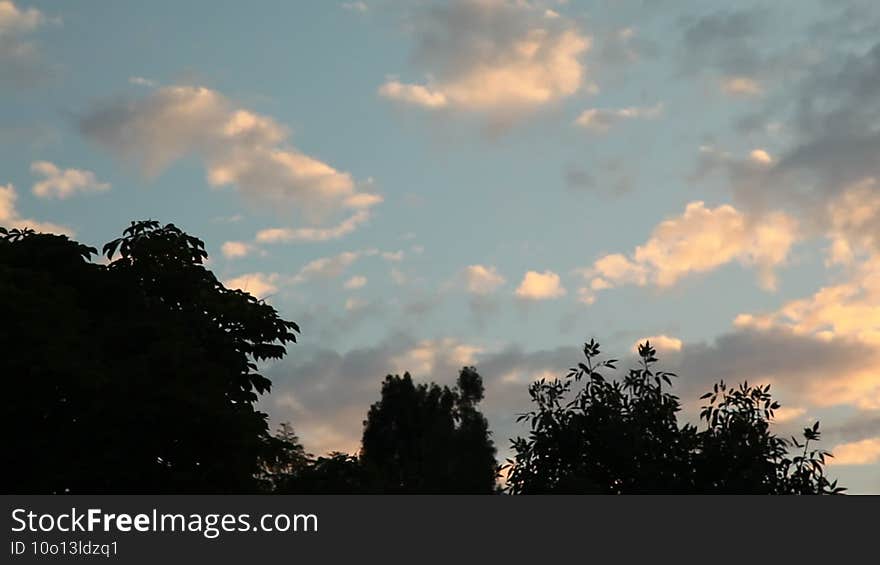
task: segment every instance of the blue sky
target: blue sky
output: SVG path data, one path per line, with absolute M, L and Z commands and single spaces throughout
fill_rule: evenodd
M 770 381 L 787 410 L 776 425 L 786 435 L 821 417 L 826 445 L 840 455 L 831 471 L 856 492 L 880 492 L 880 376 L 873 372 L 880 347 L 880 159 L 880 12 L 868 2 L 709 2 L 502 0 L 319 2 L 53 2 L 0 0 L 0 222 L 68 233 L 95 246 L 114 237 L 134 218 L 174 222 L 207 242 L 211 267 L 227 285 L 242 287 L 267 300 L 303 327 L 302 339 L 286 360 L 268 369 L 275 389 L 261 404 L 275 422 L 290 420 L 311 451 L 356 450 L 362 421 L 385 373 L 411 370 L 417 378 L 449 383 L 463 364 L 475 364 L 487 383 L 486 409 L 502 456 L 517 428 L 511 416 L 527 404 L 526 385 L 535 376 L 558 373 L 577 361 L 579 343 L 596 336 L 613 357 L 626 357 L 637 340 L 653 336 L 667 368 L 681 373 L 678 391 L 692 416 L 699 394 L 716 379 Z

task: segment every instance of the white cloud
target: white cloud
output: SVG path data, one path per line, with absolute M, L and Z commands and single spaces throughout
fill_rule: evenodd
M 596 300 L 595 292 L 590 288 L 586 287 L 578 288 L 578 302 L 583 304 L 590 305 L 594 304 Z
M 822 287 L 810 296 L 787 301 L 778 309 L 765 313 L 745 313 L 738 315 L 734 321 L 736 327 L 753 331 L 768 331 L 783 330 L 831 344 L 849 344 L 862 350 L 859 357 L 869 359 L 876 355 L 880 345 L 880 256 L 874 234 L 868 226 L 875 225 L 880 212 L 880 197 L 864 191 L 871 186 L 862 184 L 846 191 L 828 204 L 831 245 L 829 252 L 829 264 L 843 264 L 843 279 Z M 872 364 L 868 362 L 845 369 L 838 369 L 829 372 L 810 386 L 811 398 L 819 405 L 851 404 L 864 409 L 880 409 L 880 381 Z
M 26 33 L 34 30 L 45 22 L 45 17 L 40 11 L 34 8 L 22 9 L 18 8 L 12 0 L 0 0 L 0 36 L 17 33 Z
M 603 290 L 621 284 L 629 284 L 646 285 L 648 278 L 648 268 L 633 261 L 621 254 L 608 254 L 595 261 L 593 267 L 588 276 L 593 276 L 590 285 L 591 290 Z
M 244 257 L 250 253 L 253 249 L 253 247 L 245 242 L 235 241 L 227 241 L 222 244 L 221 249 L 222 254 L 227 258 L 231 259 Z
M 824 339 L 849 338 L 880 346 L 880 254 L 852 268 L 848 281 L 823 287 L 811 296 L 786 302 L 781 308 L 768 314 L 742 314 L 735 319 L 736 326 L 763 329 L 771 327 L 786 327 L 799 334 L 813 335 Z
M 255 272 L 241 275 L 224 281 L 224 285 L 228 288 L 241 290 L 248 293 L 257 298 L 264 298 L 278 291 L 281 280 L 281 276 L 276 273 L 267 273 Z
M 423 340 L 400 354 L 392 357 L 391 364 L 395 372 L 400 373 L 408 371 L 416 375 L 428 375 L 434 372 L 438 366 L 446 366 L 459 367 L 473 365 L 476 355 L 482 351 L 481 347 L 462 343 L 454 338 L 441 338 L 443 339 Z
M 661 287 L 670 287 L 689 274 L 707 272 L 733 261 L 755 266 L 759 273 L 759 282 L 764 289 L 775 289 L 776 282 L 774 269 L 785 262 L 792 246 L 799 237 L 798 224 L 793 218 L 781 212 L 771 213 L 757 219 L 750 219 L 728 204 L 708 209 L 702 201 L 688 203 L 683 215 L 661 222 L 653 231 L 647 242 L 637 247 L 630 257 L 619 254 L 606 255 L 595 261 L 591 268 L 581 270 L 593 290 L 626 284 L 646 285 L 651 284 Z
M 9 0 L 0 0 L 0 83 L 10 82 L 20 84 L 32 84 L 35 79 L 39 79 L 45 70 L 42 65 L 38 46 L 33 42 L 28 40 L 28 36 L 47 23 L 55 23 L 61 21 L 55 18 L 49 18 L 36 8 L 20 8 L 13 2 Z
M 735 319 L 736 326 L 761 329 L 784 327 L 798 334 L 810 335 L 825 339 L 851 339 L 874 346 L 880 346 L 880 243 L 875 227 L 880 219 L 880 198 L 872 178 L 845 191 L 827 205 L 829 236 L 832 242 L 828 255 L 828 265 L 843 265 L 845 279 L 822 287 L 811 296 L 786 302 L 776 311 L 764 314 L 742 314 Z M 876 384 L 880 391 L 880 379 Z
M 541 273 L 534 271 L 528 271 L 525 275 L 521 283 L 515 292 L 516 296 L 525 300 L 542 300 L 555 299 L 565 295 L 566 291 L 560 283 L 560 279 L 559 275 L 551 271 L 545 271 Z
M 880 462 L 880 437 L 875 437 L 849 443 L 838 445 L 831 450 L 834 456 L 828 463 L 835 465 L 868 465 Z
M 850 265 L 856 260 L 857 256 L 880 252 L 880 192 L 875 178 L 869 177 L 842 190 L 839 196 L 826 205 L 826 217 L 828 228 L 828 235 L 832 242 L 829 252 L 828 263 Z
M 648 342 L 656 349 L 658 353 L 671 352 L 676 352 L 681 351 L 683 343 L 680 339 L 661 334 L 641 338 L 633 344 L 631 350 L 636 353 L 638 352 L 638 346 Z
M 45 178 L 32 186 L 33 193 L 42 198 L 53 198 L 66 199 L 78 192 L 84 193 L 108 191 L 111 187 L 110 183 L 99 182 L 92 171 L 71 168 L 67 169 L 60 169 L 53 163 L 46 161 L 36 161 L 31 164 L 31 171 Z
M 339 276 L 352 264 L 363 255 L 363 252 L 353 251 L 348 251 L 334 256 L 321 258 L 311 261 L 301 268 L 297 274 L 291 279 L 291 284 L 298 284 L 308 282 L 320 278 L 335 278 Z
M 365 276 L 358 275 L 352 277 L 344 283 L 344 288 L 350 290 L 354 290 L 362 288 L 367 284 L 368 280 Z
M 305 227 L 301 228 L 270 228 L 259 231 L 256 235 L 256 241 L 260 243 L 303 242 L 318 242 L 339 239 L 353 232 L 361 225 L 367 222 L 370 218 L 370 210 L 359 210 L 337 225 L 326 228 Z
M 488 295 L 493 293 L 506 282 L 505 278 L 499 274 L 494 266 L 486 266 L 477 264 L 466 267 L 464 271 L 465 283 L 468 292 L 472 294 L 481 295 Z
M 129 78 L 129 83 L 133 85 L 144 86 L 152 88 L 157 86 L 157 83 L 153 80 L 138 76 L 134 76 Z
M 16 190 L 12 184 L 4 186 L 0 185 L 0 226 L 8 228 L 23 229 L 28 228 L 37 232 L 52 233 L 73 236 L 75 231 L 67 227 L 48 222 L 43 222 L 31 219 L 22 218 L 16 206 L 16 201 L 18 197 Z
M 794 421 L 803 417 L 806 413 L 806 409 L 802 407 L 787 407 L 783 406 L 776 410 L 775 409 L 773 421 L 777 424 Z
M 617 109 L 600 109 L 596 108 L 584 110 L 574 122 L 578 126 L 591 131 L 599 133 L 605 133 L 611 129 L 614 125 L 624 120 L 641 119 L 655 119 L 661 116 L 663 112 L 663 104 L 659 103 L 649 107 L 629 107 Z
M 748 97 L 757 96 L 763 93 L 763 88 L 759 82 L 749 77 L 743 76 L 730 76 L 722 79 L 720 86 L 722 92 L 727 95 L 739 97 Z
M 188 155 L 195 155 L 202 158 L 208 183 L 215 187 L 234 185 L 245 196 L 274 207 L 296 206 L 312 222 L 323 220 L 328 213 L 348 208 L 364 209 L 378 201 L 359 192 L 352 176 L 298 150 L 288 143 L 289 130 L 273 118 L 240 108 L 221 93 L 204 87 L 186 86 L 163 86 L 142 97 L 115 101 L 101 105 L 80 121 L 80 129 L 87 137 L 141 166 L 147 174 L 158 174 L 172 163 Z
M 762 165 L 768 165 L 773 163 L 773 159 L 767 151 L 763 149 L 758 148 L 751 151 L 749 155 L 750 160 L 755 163 Z
M 378 89 L 381 96 L 407 104 L 433 109 L 449 107 L 473 111 L 507 112 L 533 108 L 571 96 L 582 87 L 587 73 L 579 58 L 590 48 L 590 38 L 581 34 L 569 19 L 563 17 L 547 18 L 544 10 L 525 2 L 501 0 L 457 0 L 451 3 L 435 3 L 414 23 L 419 40 L 415 58 L 430 73 L 426 84 L 406 83 L 392 77 Z
M 428 86 L 413 84 L 404 84 L 395 79 L 390 79 L 380 87 L 378 93 L 383 97 L 418 106 L 429 108 L 439 108 L 446 107 L 449 101 L 443 92 L 433 90 Z

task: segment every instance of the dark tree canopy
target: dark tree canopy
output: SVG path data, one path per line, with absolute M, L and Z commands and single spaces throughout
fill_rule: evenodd
M 462 368 L 454 387 L 414 383 L 409 374 L 386 376 L 379 400 L 368 409 L 359 455 L 334 452 L 316 459 L 305 451 L 291 425 L 284 422 L 274 436 L 268 432 L 267 416 L 253 405 L 272 385 L 258 370 L 258 362 L 282 358 L 300 330 L 271 306 L 242 291 L 226 289 L 204 265 L 204 243 L 171 224 L 133 221 L 120 238 L 103 246 L 108 265 L 91 263 L 97 250 L 63 236 L 0 228 L 0 371 L 4 379 L 3 409 L 8 433 L 2 457 L 8 492 L 25 493 L 376 493 L 497 493 L 495 450 L 487 421 L 478 408 L 484 396 L 483 379 L 472 366 Z M 600 361 L 600 346 L 594 340 L 584 346 L 584 359 L 562 379 L 538 380 L 528 387 L 535 408 L 518 419 L 529 423 L 529 437 L 513 439 L 506 490 L 510 493 L 719 493 L 826 494 L 844 491 L 825 476 L 826 451 L 812 447 L 820 437 L 818 421 L 790 442 L 773 434 L 770 425 L 778 405 L 767 386 L 717 384 L 705 396 L 699 426 L 678 423 L 681 403 L 668 389 L 675 375 L 655 369 L 656 353 L 649 343 L 639 346 L 641 364 L 616 381 L 602 374 L 616 368 L 616 360 Z
M 170 224 L 148 221 L 132 223 L 122 236 L 103 247 L 109 266 L 89 262 L 96 250 L 61 236 L 14 230 L 0 232 L 0 350 L 16 354 L 0 356 L 0 370 L 5 380 L 4 409 L 14 430 L 4 451 L 6 475 L 14 492 L 247 492 L 257 489 L 262 461 L 273 456 L 265 415 L 253 408 L 258 395 L 269 391 L 271 382 L 257 372 L 256 361 L 283 357 L 286 343 L 295 342 L 296 324 L 280 318 L 274 308 L 241 291 L 226 289 L 202 263 L 206 256 L 203 243 Z
M 485 417 L 478 411 L 477 405 L 483 398 L 482 379 L 472 366 L 461 369 L 456 388 L 441 387 L 433 383 L 416 385 L 409 374 L 387 376 L 382 386 L 381 399 L 370 408 L 363 432 L 361 462 L 372 478 L 374 489 L 389 493 L 489 493 L 494 491 L 496 473 L 495 450 Z
M 768 385 L 762 387 L 743 384 L 731 390 L 722 382 L 702 397 L 710 402 L 700 413 L 706 427 L 701 430 L 689 424 L 680 427 L 676 417 L 681 408 L 678 398 L 666 390 L 675 374 L 654 370 L 656 352 L 648 342 L 638 347 L 642 365 L 629 371 L 622 381 L 607 380 L 601 371 L 616 368 L 616 360 L 598 361 L 600 345 L 593 341 L 584 345 L 584 359 L 562 379 L 538 380 L 528 388 L 536 409 L 518 418 L 530 424 L 529 437 L 513 439 L 514 458 L 508 462 L 508 491 L 514 494 L 553 493 L 704 493 L 819 494 L 838 493 L 844 490 L 826 478 L 823 470 L 828 452 L 809 448 L 811 442 L 819 439 L 818 423 L 804 430 L 803 443 L 792 437 L 792 446 L 801 451 L 789 459 L 789 442 L 772 434 L 768 426 L 779 404 L 771 399 Z

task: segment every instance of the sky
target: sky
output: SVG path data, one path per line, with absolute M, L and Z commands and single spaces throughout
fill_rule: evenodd
M 453 384 L 462 365 L 477 366 L 487 390 L 483 404 L 502 460 L 510 454 L 509 438 L 528 433 L 514 418 L 529 407 L 527 385 L 536 378 L 560 375 L 582 359 L 582 343 L 596 337 L 606 355 L 631 363 L 634 344 L 649 338 L 658 349 L 662 368 L 679 373 L 674 390 L 683 400 L 685 418 L 696 419 L 700 397 L 715 381 L 769 383 L 782 406 L 773 427 L 787 437 L 819 418 L 825 447 L 837 455 L 828 471 L 853 493 L 880 493 L 880 20 L 880 9 L 868 1 L 676 2 L 661 0 L 238 1 L 136 2 L 0 0 L 0 225 L 63 233 L 96 247 L 118 236 L 132 219 L 172 222 L 205 241 L 211 268 L 225 284 L 264 298 L 303 330 L 286 359 L 265 368 L 274 388 L 259 404 L 274 424 L 290 420 L 309 452 L 357 451 L 364 418 L 386 374 L 410 371 L 417 380 Z

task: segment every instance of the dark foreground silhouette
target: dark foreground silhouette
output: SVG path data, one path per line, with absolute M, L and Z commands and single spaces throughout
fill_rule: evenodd
M 789 459 L 789 442 L 770 433 L 770 422 L 779 404 L 771 398 L 769 385 L 728 388 L 722 381 L 701 398 L 708 401 L 699 414 L 706 427 L 702 431 L 689 424 L 680 427 L 676 419 L 681 407 L 679 399 L 664 389 L 676 375 L 653 369 L 656 352 L 647 341 L 638 348 L 642 366 L 631 370 L 622 381 L 606 380 L 601 371 L 615 368 L 616 360 L 599 361 L 600 347 L 594 340 L 584 345 L 584 359 L 562 379 L 536 381 L 528 389 L 536 409 L 518 418 L 531 424 L 529 436 L 511 441 L 516 456 L 508 462 L 508 490 L 515 494 L 550 493 L 740 493 L 763 494 L 836 494 L 845 490 L 826 478 L 824 468 L 828 452 L 809 448 L 820 436 L 818 422 L 803 431 L 803 441 L 792 438 L 791 445 L 801 452 Z
M 485 394 L 481 377 L 473 367 L 463 367 L 454 388 L 414 383 L 409 374 L 387 376 L 364 424 L 362 447 L 357 455 L 334 453 L 316 458 L 306 453 L 289 423 L 271 435 L 266 415 L 253 407 L 259 396 L 270 392 L 271 382 L 257 371 L 259 362 L 283 357 L 300 328 L 281 318 L 272 306 L 242 291 L 226 289 L 204 265 L 204 243 L 172 225 L 133 221 L 120 238 L 103 246 L 108 265 L 90 262 L 97 250 L 61 236 L 0 228 L 0 372 L 4 377 L 3 407 L 8 430 L 2 457 L 8 493 L 499 493 L 496 477 L 503 474 L 508 493 L 700 493 L 827 494 L 844 490 L 824 477 L 826 452 L 811 447 L 819 437 L 818 424 L 804 430 L 804 441 L 789 443 L 769 432 L 769 423 L 777 406 L 766 387 L 715 385 L 701 414 L 705 429 L 678 425 L 679 399 L 664 390 L 673 375 L 653 370 L 655 351 L 646 343 L 640 349 L 642 364 L 621 381 L 607 380 L 599 371 L 615 368 L 615 361 L 598 361 L 598 343 L 585 344 L 585 360 L 562 379 L 536 381 L 529 389 L 535 409 L 519 418 L 530 425 L 529 436 L 512 440 L 514 457 L 499 469 L 487 421 L 477 407 Z

